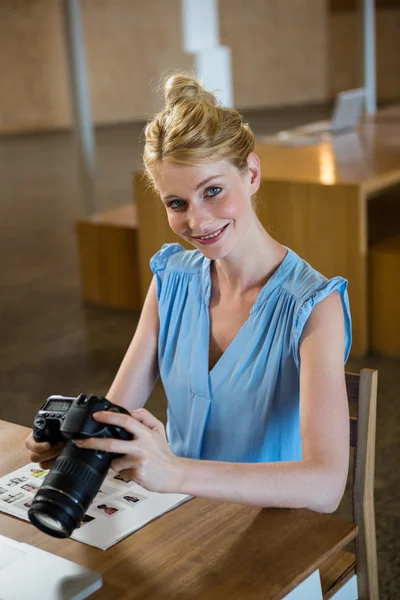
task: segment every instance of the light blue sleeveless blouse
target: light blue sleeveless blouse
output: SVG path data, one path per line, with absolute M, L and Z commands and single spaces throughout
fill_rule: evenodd
M 158 354 L 160 374 L 168 400 L 167 435 L 171 449 L 177 456 L 200 459 L 239 462 L 262 462 L 300 460 L 302 455 L 299 409 L 299 341 L 305 324 L 314 306 L 334 290 L 339 292 L 343 304 L 345 327 L 345 362 L 348 356 L 351 344 L 351 322 L 347 291 L 347 281 L 337 276 L 328 280 L 290 249 L 279 267 L 262 289 L 250 312 L 249 317 L 213 369 L 209 373 L 209 336 L 210 332 L 209 305 L 211 287 L 210 272 L 210 261 L 197 250 L 187 252 L 180 244 L 165 244 L 149 263 L 156 278 L 160 323 Z

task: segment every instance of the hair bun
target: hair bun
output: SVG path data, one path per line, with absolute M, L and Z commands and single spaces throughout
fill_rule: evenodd
M 164 92 L 165 108 L 170 111 L 175 106 L 187 102 L 202 102 L 213 105 L 216 105 L 216 98 L 212 93 L 205 90 L 197 79 L 189 75 L 180 73 L 169 77 L 166 81 L 164 87 Z

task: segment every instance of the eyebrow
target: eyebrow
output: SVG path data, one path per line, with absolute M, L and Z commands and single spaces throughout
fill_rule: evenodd
M 223 177 L 223 174 L 215 174 L 210 176 L 198 183 L 195 189 L 196 191 L 198 190 L 204 185 L 210 181 L 215 178 Z M 180 195 L 174 194 L 170 194 L 162 198 L 162 200 L 165 201 L 174 198 L 176 198 Z

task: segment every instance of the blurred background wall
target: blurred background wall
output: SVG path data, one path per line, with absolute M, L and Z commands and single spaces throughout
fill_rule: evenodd
M 330 101 L 339 90 L 358 86 L 358 44 L 360 28 L 356 0 L 219 0 L 221 44 L 231 47 L 235 106 L 241 109 L 307 104 Z M 168 69 L 191 68 L 191 58 L 182 51 L 180 0 L 80 0 L 92 103 L 92 115 L 95 124 L 107 124 L 142 120 L 159 108 L 160 99 L 153 92 L 162 74 Z M 51 130 L 70 127 L 72 119 L 70 105 L 61 5 L 57 0 L 2 0 L 0 10 L 0 134 Z M 379 102 L 400 99 L 400 2 L 396 0 L 377 0 L 377 92 Z
M 359 0 L 328 0 L 328 50 L 329 62 L 328 75 L 330 96 L 334 96 L 338 91 L 351 88 L 360 83 L 358 77 L 358 45 L 360 27 L 359 16 L 357 11 Z M 375 0 L 376 12 L 376 52 L 377 100 L 382 103 L 395 101 L 400 99 L 400 0 Z

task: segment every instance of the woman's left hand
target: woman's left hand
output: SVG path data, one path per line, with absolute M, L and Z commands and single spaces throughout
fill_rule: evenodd
M 112 461 L 111 468 L 127 479 L 134 481 L 148 490 L 156 492 L 163 492 L 178 493 L 179 483 L 179 473 L 180 459 L 173 454 L 168 445 L 164 425 L 146 409 L 131 410 L 129 415 L 106 411 L 100 411 L 93 414 L 93 418 L 99 422 L 120 427 L 133 434 L 133 440 L 129 441 L 120 440 L 113 438 L 90 438 L 86 440 L 75 440 L 75 444 L 80 448 L 100 450 L 125 455 Z

